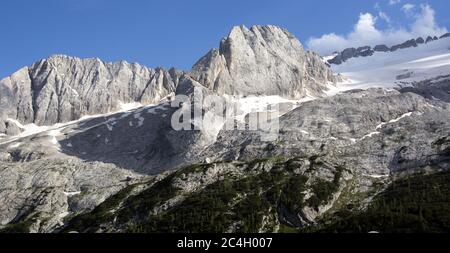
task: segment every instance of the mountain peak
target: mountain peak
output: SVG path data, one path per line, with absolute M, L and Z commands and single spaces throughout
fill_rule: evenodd
M 238 26 L 234 26 L 227 37 L 222 40 L 230 40 L 247 39 L 253 37 L 257 37 L 270 40 L 286 38 L 290 40 L 294 40 L 296 43 L 301 44 L 299 40 L 292 34 L 286 29 L 273 25 L 253 25 L 250 29 L 243 25 Z
M 302 98 L 308 95 L 320 96 L 327 87 L 328 82 L 334 82 L 335 78 L 328 67 L 323 63 L 318 55 L 306 52 L 298 39 L 286 30 L 272 25 L 253 26 L 249 29 L 244 26 L 235 26 L 227 37 L 221 41 L 219 50 L 212 50 L 195 64 L 190 75 L 205 86 L 221 94 L 242 95 L 277 95 L 294 98 Z
M 62 60 L 60 59 L 68 60 L 81 59 L 76 57 L 75 57 L 62 54 L 52 54 L 54 55 L 50 55 L 47 59 L 48 60 Z
M 241 35 L 248 31 L 248 29 L 245 25 L 242 25 L 238 26 L 234 26 L 229 33 L 228 38 L 233 38 L 237 36 Z

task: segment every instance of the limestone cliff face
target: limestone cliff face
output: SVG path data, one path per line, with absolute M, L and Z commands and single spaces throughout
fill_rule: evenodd
M 25 67 L 12 75 L 0 81 L 2 108 L 3 118 L 8 117 L 24 123 L 35 123 L 39 125 L 50 125 L 56 123 L 65 122 L 77 119 L 84 115 L 105 113 L 119 108 L 121 103 L 139 102 L 145 104 L 155 103 L 174 91 L 181 73 L 173 69 L 168 71 L 160 68 L 152 69 L 136 64 L 131 64 L 123 61 L 115 63 L 109 63 L 103 62 L 98 59 L 82 59 L 57 55 L 38 62 L 29 67 Z M 3 129 L 9 123 L 3 122 Z
M 97 59 L 82 59 L 60 55 L 56 55 L 38 62 L 29 67 L 25 67 L 8 77 L 0 81 L 0 133 L 10 135 L 18 134 L 22 131 L 16 123 L 6 120 L 9 118 L 25 124 L 48 125 L 75 120 L 85 115 L 102 114 L 119 109 L 121 103 L 139 102 L 143 104 L 150 104 L 158 102 L 163 98 L 177 90 L 178 84 L 183 75 L 199 83 L 219 95 L 278 95 L 283 97 L 300 99 L 307 96 L 320 97 L 330 82 L 334 82 L 335 78 L 328 67 L 317 54 L 305 51 L 299 41 L 291 34 L 284 29 L 273 26 L 254 26 L 250 29 L 243 26 L 233 28 L 228 37 L 222 40 L 219 49 L 212 50 L 198 61 L 188 74 L 173 69 L 167 70 L 159 68 L 153 69 L 123 61 L 115 63 L 107 63 Z
M 243 26 L 234 27 L 228 37 L 221 41 L 219 49 L 214 49 L 209 52 L 194 65 L 190 75 L 205 86 L 221 94 L 240 95 L 278 95 L 293 98 L 302 98 L 308 95 L 315 96 L 321 96 L 326 89 L 329 82 L 334 82 L 335 78 L 328 67 L 317 54 L 305 51 L 298 39 L 284 29 L 273 26 L 254 26 L 249 29 Z

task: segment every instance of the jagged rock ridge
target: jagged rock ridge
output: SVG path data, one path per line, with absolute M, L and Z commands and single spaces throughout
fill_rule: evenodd
M 321 60 L 317 54 L 305 51 L 299 41 L 286 30 L 273 26 L 254 26 L 249 29 L 243 26 L 233 28 L 229 36 L 221 41 L 219 49 L 214 49 L 209 52 L 195 64 L 190 74 L 198 82 L 220 94 L 247 95 L 278 95 L 286 97 L 301 98 L 308 95 L 317 96 L 323 95 L 323 91 L 327 89 L 327 83 L 337 81 L 331 71 Z
M 40 125 L 49 125 L 76 120 L 85 115 L 101 114 L 120 109 L 120 103 L 138 102 L 144 104 L 149 104 L 158 102 L 163 98 L 175 91 L 180 77 L 182 73 L 174 69 L 168 71 L 161 68 L 151 69 L 135 63 L 131 64 L 124 61 L 113 63 L 108 63 L 95 59 L 82 59 L 60 55 L 56 55 L 46 59 L 42 60 L 29 67 L 23 68 L 9 77 L 0 81 L 2 111 L 3 121 L 0 119 L 0 132 L 16 134 L 21 129 L 15 129 L 16 125 L 6 121 L 6 118 L 14 119 L 24 124 L 33 123 Z
M 435 36 L 433 37 L 429 36 L 425 39 L 419 36 L 417 39 L 412 39 L 400 44 L 389 47 L 383 44 L 377 45 L 373 48 L 369 46 L 365 46 L 357 48 L 348 48 L 339 53 L 333 58 L 327 61 L 331 64 L 339 65 L 343 63 L 352 58 L 361 57 L 365 57 L 372 56 L 376 52 L 394 52 L 398 50 L 407 48 L 416 47 L 421 44 L 428 43 L 441 39 L 445 38 L 450 37 L 450 33 L 447 33 L 439 37 Z
M 2 108 L 0 115 L 0 133 L 14 135 L 22 131 L 19 126 L 6 118 L 17 120 L 23 124 L 34 123 L 38 125 L 49 125 L 78 119 L 84 115 L 101 114 L 119 109 L 120 103 L 139 102 L 146 105 L 158 102 L 163 98 L 176 91 L 182 75 L 218 94 L 239 95 L 276 95 L 300 99 L 307 96 L 323 96 L 328 84 L 337 81 L 329 68 L 316 53 L 305 51 L 299 41 L 286 30 L 273 26 L 255 26 L 250 29 L 242 26 L 233 28 L 229 36 L 221 41 L 220 49 L 212 50 L 195 64 L 189 74 L 172 69 L 168 71 L 160 68 L 152 69 L 136 64 L 130 64 L 126 62 L 106 63 L 96 59 L 82 59 L 58 55 L 39 61 L 30 67 L 26 67 L 0 81 L 0 101 Z

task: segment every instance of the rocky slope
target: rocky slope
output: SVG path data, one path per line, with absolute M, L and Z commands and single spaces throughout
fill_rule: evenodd
M 348 205 L 358 206 L 358 210 L 364 210 L 365 206 L 397 176 L 423 171 L 449 170 L 449 148 L 450 112 L 447 102 L 430 100 L 415 93 L 372 89 L 365 91 L 354 91 L 304 103 L 280 118 L 280 136 L 273 142 L 260 141 L 260 132 L 238 131 L 222 131 L 214 144 L 201 145 L 202 134 L 198 131 L 175 131 L 165 128 L 156 131 L 148 128 L 164 125 L 157 119 L 170 112 L 164 106 L 143 108 L 109 116 L 103 119 L 94 119 L 65 128 L 57 138 L 57 145 L 51 143 L 52 137 L 46 133 L 20 140 L 28 147 L 17 146 L 17 142 L 2 147 L 4 171 L 2 191 L 9 194 L 7 199 L 15 199 L 21 192 L 23 201 L 14 208 L 3 211 L 5 221 L 14 217 L 7 229 L 24 226 L 33 231 L 49 231 L 59 227 L 59 222 L 65 222 L 64 231 L 107 231 L 111 232 L 126 231 L 192 231 L 241 231 L 247 218 L 256 219 L 257 224 L 243 231 L 280 231 L 291 228 L 304 229 Z M 205 226 L 197 224 L 203 219 L 192 218 L 194 222 L 191 227 L 180 221 L 168 227 L 164 220 L 192 215 L 185 211 L 202 206 L 213 207 L 218 204 L 216 212 L 225 220 Z M 172 168 L 182 167 L 174 173 L 163 173 L 156 177 L 141 176 L 150 172 L 144 165 L 134 166 L 135 162 L 155 161 L 147 168 L 163 163 Z M 30 173 L 29 184 L 17 184 L 17 179 L 11 176 L 12 170 L 19 174 Z M 68 215 L 44 226 L 35 225 L 54 217 L 56 212 Z M 91 212 L 74 216 L 92 208 L 120 189 L 124 189 Z M 242 214 L 258 199 L 255 208 L 263 208 L 257 213 Z M 34 208 L 28 212 L 21 211 L 25 202 Z M 91 185 L 90 180 L 99 180 L 107 186 Z M 36 184 L 43 184 L 44 193 L 34 190 Z M 199 212 L 200 217 L 207 217 L 209 209 L 205 207 L 205 213 Z M 51 209 L 56 200 L 61 196 L 60 204 Z M 228 217 L 228 210 L 234 210 L 236 216 Z M 126 132 L 136 132 L 135 138 L 132 134 L 121 137 Z M 147 219 L 154 220 L 154 224 L 149 227 Z M 139 116 L 143 118 L 143 124 L 139 127 Z M 213 202 L 224 197 L 224 203 Z M 193 166 L 183 168 L 187 163 Z M 30 201 L 39 198 L 40 202 Z
M 375 231 L 382 232 L 448 232 L 448 213 L 449 171 L 430 174 L 426 173 L 404 176 L 391 182 L 384 178 L 372 178 L 366 180 L 371 184 L 367 189 L 354 188 L 355 184 L 353 171 L 327 164 L 328 168 L 326 175 L 314 175 L 315 168 L 324 166 L 323 160 L 317 160 L 317 163 L 309 164 L 310 159 L 300 158 L 285 160 L 277 158 L 247 162 L 223 163 L 193 166 L 183 169 L 160 180 L 145 182 L 141 184 L 130 186 L 104 202 L 91 212 L 80 215 L 68 221 L 59 232 L 126 232 L 141 233 L 182 232 L 187 233 L 210 232 L 266 233 L 279 232 L 353 232 L 366 233 Z
M 418 174 L 413 182 L 424 182 L 427 188 L 414 187 L 415 194 L 421 196 L 428 194 L 427 187 L 437 187 L 434 181 L 428 181 L 428 177 L 421 174 L 444 171 L 443 180 L 439 185 L 444 192 L 448 192 L 447 182 L 450 159 L 449 125 L 450 111 L 447 103 L 432 101 L 413 93 L 373 89 L 365 91 L 354 91 L 305 103 L 298 108 L 281 117 L 280 136 L 276 142 L 260 142 L 258 133 L 239 131 L 221 133 L 217 143 L 207 148 L 202 154 L 209 157 L 207 163 L 196 163 L 160 178 L 129 187 L 123 192 L 108 200 L 91 212 L 80 215 L 68 221 L 62 231 L 93 232 L 277 232 L 327 230 L 336 227 L 337 231 L 369 232 L 375 229 L 379 231 L 401 231 L 400 227 L 379 227 L 375 221 L 358 230 L 350 225 L 340 228 L 337 223 L 330 227 L 329 222 L 336 222 L 335 217 L 362 219 L 358 215 L 368 212 L 372 215 L 378 214 L 373 211 L 385 196 L 392 196 L 392 188 L 410 175 Z M 394 203 L 388 199 L 389 208 L 394 208 L 391 214 L 398 217 L 397 223 L 401 224 L 414 217 L 414 226 L 405 227 L 411 231 L 448 231 L 449 227 L 429 224 L 430 230 L 421 230 L 420 225 L 426 222 L 413 212 L 401 214 L 395 211 L 402 202 Z M 440 214 L 436 217 L 427 213 L 432 210 L 439 212 L 447 209 L 432 204 L 432 200 L 422 199 L 424 206 L 420 207 L 416 202 L 406 202 L 408 195 L 398 198 L 413 209 L 423 208 L 423 218 L 445 225 L 446 218 Z M 446 193 L 440 193 L 439 197 L 445 206 Z
M 103 62 L 98 59 L 82 59 L 58 55 L 42 60 L 29 67 L 25 67 L 12 75 L 0 81 L 0 100 L 2 104 L 2 120 L 0 120 L 0 132 L 14 135 L 21 131 L 20 127 L 6 119 L 11 118 L 20 122 L 24 125 L 32 123 L 39 125 L 49 125 L 76 120 L 86 115 L 101 114 L 120 109 L 122 103 L 138 102 L 144 104 L 150 104 L 158 102 L 163 98 L 174 92 L 178 84 L 179 79 L 182 73 L 174 69 L 168 71 L 160 68 L 152 69 L 136 64 L 130 64 L 126 62 L 109 63 Z
M 131 64 L 126 62 L 108 63 L 95 59 L 82 59 L 65 56 L 56 55 L 27 67 L 0 81 L 0 103 L 2 107 L 0 114 L 0 133 L 12 136 L 24 130 L 8 118 L 19 121 L 23 125 L 33 123 L 37 125 L 49 125 L 76 120 L 86 115 L 102 114 L 120 109 L 121 104 L 136 102 L 143 104 L 154 104 L 176 91 L 180 78 L 185 74 L 174 69 L 166 70 L 160 68 L 151 69 L 135 63 Z M 250 30 L 243 26 L 233 28 L 229 36 L 221 42 L 220 50 L 212 50 L 198 62 L 187 75 L 195 81 L 219 94 L 238 95 L 276 95 L 300 99 L 306 96 L 322 96 L 330 83 L 336 82 L 336 78 L 328 68 L 315 53 L 305 51 L 299 41 L 291 34 L 285 30 L 274 26 L 254 26 Z
M 373 214 L 383 200 L 382 196 L 392 194 L 394 185 L 412 174 L 432 174 L 433 183 L 446 184 L 433 177 L 448 170 L 450 165 L 450 109 L 448 98 L 450 78 L 445 75 L 415 82 L 408 82 L 402 87 L 356 89 L 327 96 L 327 90 L 337 79 L 316 54 L 304 51 L 299 42 L 285 30 L 271 26 L 237 27 L 222 41 L 220 49 L 212 51 L 200 60 L 189 73 L 155 71 L 126 64 L 106 64 L 96 60 L 83 60 L 58 56 L 25 69 L 2 81 L 0 101 L 7 106 L 0 113 L 11 119 L 4 122 L 3 128 L 10 129 L 19 122 L 45 124 L 75 120 L 85 113 L 100 113 L 104 114 L 56 125 L 43 127 L 14 136 L 0 135 L 0 232 L 279 232 L 328 230 L 340 226 L 333 217 L 343 217 L 342 212 L 350 210 L 353 218 L 358 221 L 366 211 Z M 171 106 L 171 102 L 162 98 L 171 93 L 187 95 L 192 100 L 208 103 L 193 92 L 196 88 L 216 98 L 234 103 L 241 112 L 244 126 L 251 114 L 264 114 L 279 119 L 279 129 L 274 140 L 267 141 L 262 130 L 224 129 L 226 122 L 220 121 L 212 107 L 204 107 L 200 115 L 212 117 L 212 124 L 190 131 L 177 131 L 172 128 L 171 119 L 178 109 Z M 73 87 L 78 94 L 82 110 L 67 115 L 65 100 Z M 111 113 L 121 101 L 156 104 Z M 424 224 L 423 218 L 431 219 L 425 212 L 440 212 L 426 204 L 418 224 Z M 267 105 L 279 105 L 279 112 L 269 111 Z M 432 218 L 445 222 L 445 215 L 438 213 Z M 43 80 L 59 80 L 71 74 L 64 82 Z M 47 62 L 61 62 L 54 67 Z M 135 74 L 137 68 L 145 74 Z M 443 230 L 448 227 L 431 226 Z M 254 97 L 244 95 L 264 95 Z

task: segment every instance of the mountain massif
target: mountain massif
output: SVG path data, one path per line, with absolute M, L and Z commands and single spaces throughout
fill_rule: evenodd
M 53 56 L 27 67 L 0 81 L 0 232 L 339 232 L 393 232 L 449 232 L 450 104 L 450 62 L 447 58 L 450 39 L 446 37 L 406 49 L 408 53 L 376 51 L 366 57 L 352 58 L 331 67 L 318 55 L 305 49 L 295 37 L 284 29 L 274 26 L 234 27 L 217 49 L 211 50 L 188 71 L 153 69 L 125 62 L 106 63 L 96 59 L 81 59 L 64 56 Z M 213 118 L 213 123 L 192 131 L 173 130 L 171 118 L 179 108 L 172 107 L 172 97 L 183 94 L 195 101 L 195 88 L 236 106 L 242 115 L 233 119 L 245 124 L 252 113 L 270 114 L 279 121 L 276 139 L 268 141 L 261 138 L 262 130 L 225 129 L 226 122 L 216 119 L 216 113 L 206 105 L 200 113 Z M 379 59 L 393 58 L 392 66 Z M 275 115 L 269 108 L 275 105 L 280 109 Z
M 185 73 L 174 69 L 166 70 L 160 68 L 152 69 L 136 64 L 130 64 L 124 61 L 116 63 L 105 63 L 98 59 L 81 59 L 58 55 L 40 61 L 29 67 L 25 67 L 12 75 L 0 81 L 2 112 L 2 120 L 0 120 L 0 132 L 8 135 L 20 133 L 20 128 L 7 118 L 17 120 L 23 124 L 50 125 L 76 120 L 86 115 L 102 114 L 120 109 L 120 104 L 136 102 L 146 105 L 156 103 L 176 91 L 181 77 L 190 78 L 211 90 L 220 94 L 239 95 L 278 95 L 300 99 L 308 94 L 321 96 L 329 83 L 337 80 L 318 55 L 304 50 L 300 42 L 291 34 L 285 30 L 274 26 L 254 26 L 250 30 L 242 26 L 233 29 L 228 37 L 221 42 L 219 50 L 214 49 L 196 63 L 191 72 Z
M 25 67 L 12 75 L 0 81 L 3 120 L 0 124 L 0 132 L 7 134 L 16 134 L 20 132 L 20 128 L 6 118 L 17 120 L 23 124 L 50 125 L 76 120 L 86 115 L 101 114 L 120 109 L 120 103 L 139 102 L 145 104 L 157 103 L 162 99 L 175 91 L 182 73 L 174 69 L 166 70 L 160 68 L 152 69 L 136 64 L 130 64 L 124 61 L 116 63 L 106 63 L 96 59 L 81 59 L 60 55 L 56 55 L 46 59 L 42 60 L 29 67 Z

